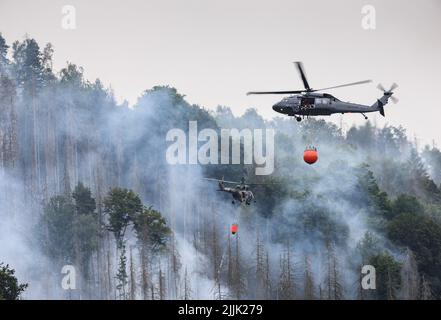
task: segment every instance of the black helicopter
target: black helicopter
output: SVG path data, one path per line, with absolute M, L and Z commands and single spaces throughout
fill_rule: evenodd
M 297 121 L 301 121 L 304 116 L 319 116 L 330 115 L 336 113 L 360 113 L 367 119 L 366 113 L 379 111 L 382 116 L 385 116 L 384 107 L 388 102 L 389 97 L 395 104 L 399 100 L 393 96 L 393 90 L 399 87 L 394 83 L 388 91 L 380 84 L 376 87 L 383 91 L 383 96 L 371 105 L 365 105 L 341 101 L 335 97 L 327 93 L 316 93 L 319 91 L 373 82 L 370 80 L 366 80 L 330 87 L 319 89 L 312 89 L 309 85 L 301 62 L 295 62 L 305 88 L 302 90 L 278 91 L 258 91 L 248 92 L 247 95 L 254 94 L 294 94 L 273 105 L 273 111 L 295 117 Z

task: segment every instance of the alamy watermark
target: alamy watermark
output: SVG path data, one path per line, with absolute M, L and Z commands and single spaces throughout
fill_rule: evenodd
M 376 28 L 376 10 L 374 6 L 372 5 L 364 5 L 361 9 L 362 18 L 361 21 L 361 27 L 365 30 L 375 30 Z
M 167 142 L 174 142 L 166 149 L 166 159 L 168 163 L 172 165 L 181 164 L 199 164 L 203 165 L 212 164 L 256 164 L 255 175 L 270 175 L 274 170 L 274 129 L 250 129 L 246 128 L 241 130 L 235 129 L 220 129 L 220 140 L 217 131 L 213 129 L 206 128 L 198 132 L 197 121 L 189 121 L 188 139 L 186 133 L 181 129 L 175 128 L 168 131 L 166 137 Z M 206 142 L 199 147 L 199 142 Z M 243 151 L 243 158 L 241 155 L 241 148 Z
M 64 5 L 61 10 L 62 17 L 61 22 L 61 27 L 66 30 L 75 30 L 77 26 L 76 21 L 76 8 L 72 5 Z
M 67 290 L 75 290 L 76 288 L 76 270 L 74 266 L 72 265 L 64 265 L 61 270 L 61 272 L 64 276 L 62 277 L 61 284 L 62 289 Z
M 364 275 L 361 280 L 361 285 L 362 289 L 367 290 L 375 290 L 376 288 L 376 270 L 374 266 L 370 265 L 364 265 L 361 270 L 362 275 Z

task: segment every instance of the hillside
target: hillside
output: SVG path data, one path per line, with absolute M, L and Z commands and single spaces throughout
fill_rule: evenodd
M 9 47 L 0 34 L 0 261 L 13 267 L 20 282 L 29 283 L 22 298 L 167 299 L 439 299 L 441 295 L 441 153 L 436 146 L 417 147 L 402 127 L 376 127 L 370 122 L 343 132 L 337 126 L 323 120 L 309 119 L 300 123 L 287 117 L 264 120 L 254 108 L 237 118 L 227 106 L 211 111 L 189 103 L 177 89 L 167 86 L 157 86 L 142 93 L 134 106 L 117 104 L 110 89 L 105 89 L 99 80 L 92 82 L 84 79 L 82 68 L 69 62 L 59 73 L 52 69 L 53 48 L 49 44 L 42 48 L 33 38 L 15 42 Z M 198 129 L 211 128 L 219 132 L 221 128 L 275 129 L 275 169 L 270 176 L 255 176 L 254 164 L 248 165 L 171 165 L 166 162 L 167 132 L 176 127 L 188 132 L 189 121 L 197 121 Z M 245 207 L 231 204 L 231 197 L 216 191 L 218 185 L 201 179 L 205 177 L 239 180 L 245 174 L 248 182 L 268 183 L 252 188 L 257 202 Z M 377 272 L 377 290 L 363 290 L 360 286 L 361 266 L 373 265 Z M 62 290 L 62 267 L 73 264 L 77 270 L 77 290 Z M 319 161 L 311 166 L 302 161 L 303 150 L 310 144 L 319 149 Z M 232 222 L 238 222 L 240 231 L 234 236 L 228 231 Z

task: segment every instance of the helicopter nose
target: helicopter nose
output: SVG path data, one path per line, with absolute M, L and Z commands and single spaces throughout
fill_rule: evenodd
M 273 105 L 272 109 L 277 112 L 283 112 L 284 107 L 282 106 L 278 103 L 274 105 Z
M 279 103 L 278 103 L 274 105 L 273 105 L 272 109 L 277 112 L 282 113 L 286 113 L 286 109 L 288 108 Z

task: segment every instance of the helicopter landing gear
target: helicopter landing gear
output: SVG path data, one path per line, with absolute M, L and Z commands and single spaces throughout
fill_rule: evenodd
M 303 119 L 299 116 L 296 116 L 296 120 L 299 122 Z
M 361 113 L 366 121 L 367 119 L 368 121 L 368 117 L 363 113 Z

